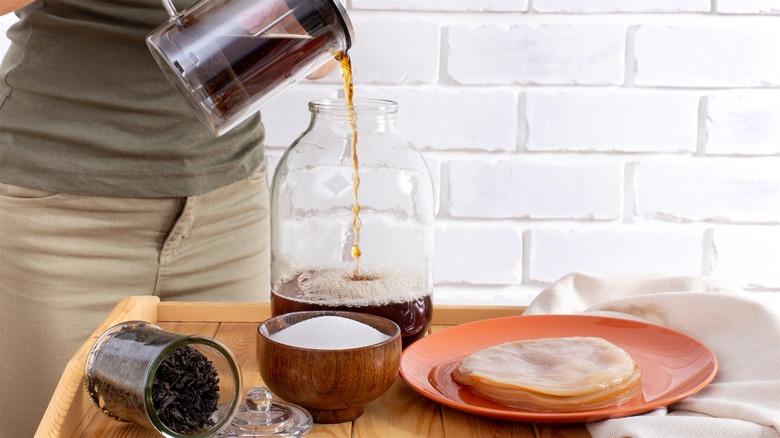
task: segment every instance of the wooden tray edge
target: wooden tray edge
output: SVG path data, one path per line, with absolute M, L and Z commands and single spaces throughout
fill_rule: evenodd
M 112 326 L 121 322 L 133 320 L 141 320 L 156 323 L 159 298 L 152 296 L 131 296 L 123 299 L 115 306 L 104 321 L 94 330 L 92 334 L 68 363 L 58 384 L 36 432 L 35 437 L 64 437 L 79 436 L 90 419 L 82 415 L 90 407 L 91 403 L 84 389 L 84 368 L 87 354 L 92 346 L 99 336 Z

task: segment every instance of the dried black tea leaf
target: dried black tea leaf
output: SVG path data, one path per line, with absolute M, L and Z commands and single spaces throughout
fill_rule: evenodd
M 176 349 L 161 362 L 155 374 L 151 392 L 154 407 L 158 417 L 169 429 L 182 434 L 194 434 L 214 425 L 212 414 L 217 410 L 219 397 L 219 379 L 211 361 L 204 355 L 193 347 L 183 346 Z

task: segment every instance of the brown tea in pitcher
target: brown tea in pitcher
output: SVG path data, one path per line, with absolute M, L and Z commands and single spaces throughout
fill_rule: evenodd
M 317 37 L 304 34 L 264 34 L 259 36 L 245 35 L 227 35 L 215 37 L 213 41 L 219 50 L 210 62 L 221 67 L 207 70 L 216 72 L 213 76 L 204 80 L 204 88 L 212 100 L 215 111 L 221 114 L 228 114 L 241 109 L 251 96 L 267 93 L 297 73 L 293 68 L 307 64 L 322 53 L 330 43 L 328 35 L 322 34 Z
M 211 31 L 195 19 L 182 19 L 179 34 L 173 34 L 174 44 L 183 47 L 195 47 L 194 41 L 200 41 L 196 49 L 188 52 L 189 60 L 199 66 L 190 73 L 197 76 L 209 100 L 209 104 L 213 111 L 221 116 L 228 117 L 245 109 L 254 96 L 270 95 L 273 90 L 289 82 L 290 78 L 307 73 L 302 70 L 316 59 L 338 50 L 339 42 L 335 28 L 340 21 L 336 8 L 322 8 L 312 10 L 290 11 L 263 29 L 255 30 L 252 26 L 262 26 L 266 23 L 255 23 L 252 18 L 247 18 L 241 28 L 225 26 L 224 34 L 219 27 Z M 295 19 L 291 14 L 295 11 Z
M 397 269 L 374 270 L 364 273 L 364 277 L 358 281 L 354 280 L 348 271 L 331 269 L 310 270 L 298 273 L 284 280 L 273 289 L 271 301 L 272 315 L 278 315 L 296 311 L 329 310 L 352 311 L 380 316 L 395 322 L 401 330 L 402 344 L 404 348 L 425 335 L 430 325 L 433 304 L 430 295 L 424 287 L 425 282 L 418 271 Z

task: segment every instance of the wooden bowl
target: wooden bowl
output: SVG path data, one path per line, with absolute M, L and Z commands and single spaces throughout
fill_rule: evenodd
M 307 408 L 316 423 L 339 423 L 353 420 L 362 414 L 364 405 L 385 393 L 393 383 L 399 372 L 402 347 L 400 329 L 394 322 L 381 317 L 355 312 L 333 311 L 307 311 L 286 314 L 270 318 L 258 326 L 256 354 L 261 375 L 265 385 L 280 398 Z M 343 349 L 327 349 L 305 348 L 284 344 L 271 339 L 273 335 L 284 329 L 307 319 L 326 315 L 347 318 L 366 324 L 389 336 L 388 340 L 372 345 Z

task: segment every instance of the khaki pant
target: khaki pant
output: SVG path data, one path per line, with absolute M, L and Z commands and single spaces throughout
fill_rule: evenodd
M 185 198 L 137 199 L 96 197 L 46 193 L 0 183 L 0 437 L 19 438 L 32 437 L 68 360 L 120 299 L 129 295 L 155 295 L 164 300 L 209 301 L 267 301 L 269 297 L 269 213 L 265 169 L 247 179 L 204 195 Z

